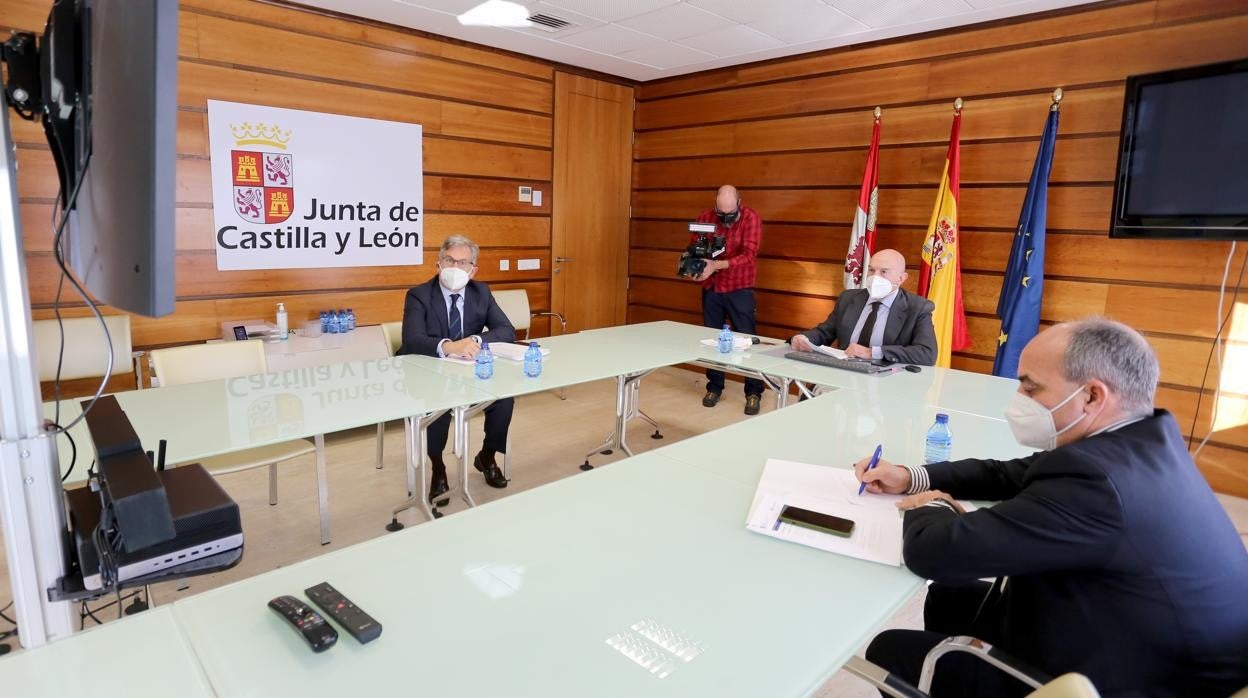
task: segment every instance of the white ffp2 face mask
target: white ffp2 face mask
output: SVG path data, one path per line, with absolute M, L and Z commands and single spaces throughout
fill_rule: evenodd
M 1005 416 L 1015 438 L 1022 445 L 1041 450 L 1051 450 L 1055 448 L 1057 437 L 1068 431 L 1083 420 L 1087 415 L 1083 413 L 1075 420 L 1060 430 L 1056 428 L 1053 418 L 1053 413 L 1072 400 L 1085 389 L 1081 386 L 1050 410 L 1033 398 L 1018 392 L 1013 394 L 1005 412 Z
M 440 271 L 440 283 L 451 291 L 457 292 L 463 289 L 467 284 L 469 280 L 469 273 L 457 267 L 451 267 L 445 268 Z
M 864 282 L 864 287 L 868 292 L 870 300 L 879 300 L 885 298 L 893 291 L 893 287 L 890 281 L 878 275 L 870 275 Z

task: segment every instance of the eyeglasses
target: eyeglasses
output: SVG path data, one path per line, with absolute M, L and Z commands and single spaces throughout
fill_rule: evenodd
M 459 260 L 448 256 L 442 256 L 439 261 L 443 266 L 453 266 L 465 271 L 470 271 L 476 266 L 475 263 L 468 259 Z

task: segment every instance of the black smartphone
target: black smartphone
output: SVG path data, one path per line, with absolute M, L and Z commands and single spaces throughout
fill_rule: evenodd
M 244 341 L 248 339 L 248 334 L 244 326 L 236 326 L 232 328 L 236 341 Z
M 782 509 L 778 522 L 781 522 L 842 537 L 851 537 L 855 525 L 853 521 L 835 516 L 786 505 Z

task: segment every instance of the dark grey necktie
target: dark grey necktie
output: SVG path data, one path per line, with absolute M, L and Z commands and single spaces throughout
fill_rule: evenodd
M 450 295 L 451 305 L 449 316 L 450 333 L 451 339 L 456 340 L 462 338 L 463 333 L 461 313 L 458 307 L 458 302 L 460 298 L 460 294 L 456 293 Z
M 876 321 L 878 312 L 881 302 L 877 301 L 871 303 L 873 304 L 856 341 L 857 344 L 867 347 L 871 346 L 871 339 Z

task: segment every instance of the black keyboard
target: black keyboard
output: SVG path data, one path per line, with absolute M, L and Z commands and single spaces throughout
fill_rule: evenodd
M 813 364 L 867 374 L 886 372 L 892 371 L 890 367 L 880 366 L 865 360 L 851 360 L 841 359 L 817 352 L 794 351 L 786 354 L 785 358 Z

